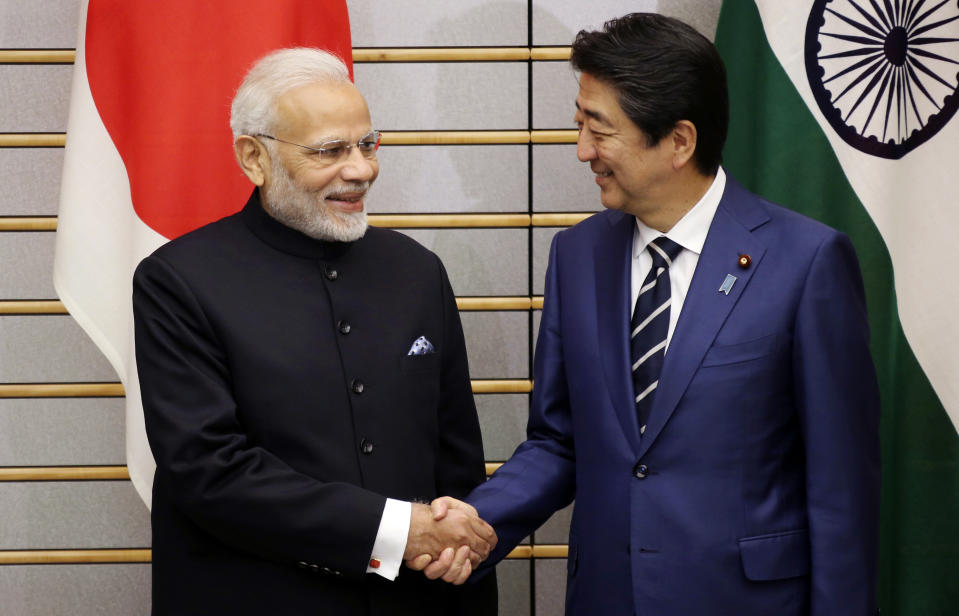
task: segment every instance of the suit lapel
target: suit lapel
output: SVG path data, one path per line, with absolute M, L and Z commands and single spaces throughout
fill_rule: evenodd
M 594 247 L 594 256 L 597 311 L 597 334 L 601 359 L 606 381 L 606 388 L 625 435 L 635 449 L 639 436 L 630 371 L 628 336 L 632 239 L 636 221 L 633 216 L 610 210 L 606 216 L 612 231 L 600 237 Z
M 727 187 L 712 222 L 678 321 L 666 355 L 647 429 L 640 443 L 639 456 L 644 455 L 667 423 L 727 317 L 742 295 L 754 273 L 760 265 L 765 249 L 752 235 L 751 230 L 764 223 L 769 218 L 759 206 L 757 198 L 747 192 L 727 176 Z M 729 274 L 737 277 L 728 294 L 718 291 Z M 742 268 L 737 264 L 740 254 L 748 254 L 752 260 L 748 268 Z

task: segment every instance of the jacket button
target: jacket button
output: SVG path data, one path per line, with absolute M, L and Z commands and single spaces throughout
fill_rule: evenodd
M 370 455 L 373 452 L 374 446 L 372 441 L 368 439 L 363 439 L 360 444 L 362 454 Z
M 364 384 L 360 381 L 355 379 L 351 381 L 351 388 L 354 393 L 358 394 L 362 394 L 364 390 Z
M 337 270 L 333 268 L 328 266 L 325 271 L 325 275 L 328 280 L 333 281 L 338 278 L 338 274 Z
M 351 325 L 346 321 L 342 320 L 337 323 L 338 330 L 341 334 L 345 335 L 350 333 L 351 329 Z
M 649 474 L 649 470 L 647 466 L 643 464 L 638 464 L 633 468 L 633 473 L 636 478 L 641 480 L 646 478 Z

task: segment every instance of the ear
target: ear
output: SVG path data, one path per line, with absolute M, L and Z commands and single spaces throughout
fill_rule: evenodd
M 234 153 L 239 164 L 244 173 L 256 186 L 261 187 L 270 179 L 271 165 L 269 154 L 265 146 L 257 139 L 248 135 L 241 135 L 234 141 Z
M 673 146 L 673 159 L 672 161 L 674 169 L 678 170 L 684 167 L 693 157 L 697 143 L 697 131 L 695 125 L 691 122 L 687 120 L 680 120 L 674 127 L 671 135 Z

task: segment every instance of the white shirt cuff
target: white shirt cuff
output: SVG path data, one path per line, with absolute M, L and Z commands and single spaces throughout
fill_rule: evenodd
M 399 575 L 399 569 L 402 564 L 408 538 L 411 520 L 411 503 L 388 498 L 382 515 L 371 556 L 371 564 L 367 569 L 367 573 L 374 573 L 390 580 L 394 580 Z M 374 560 L 379 562 L 379 566 L 374 568 L 372 564 Z

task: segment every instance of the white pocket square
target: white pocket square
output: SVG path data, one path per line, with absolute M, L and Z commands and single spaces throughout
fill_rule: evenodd
M 434 347 L 430 341 L 424 336 L 419 336 L 413 343 L 407 355 L 421 355 L 434 353 L 435 351 Z

